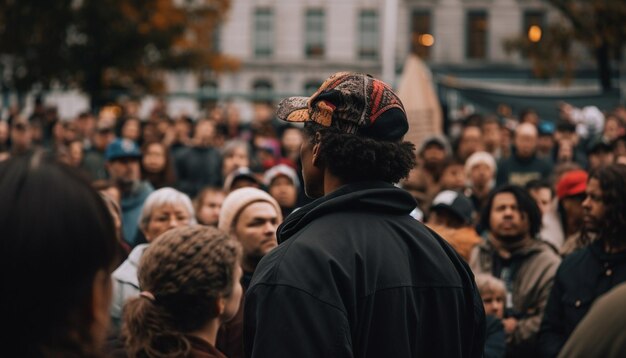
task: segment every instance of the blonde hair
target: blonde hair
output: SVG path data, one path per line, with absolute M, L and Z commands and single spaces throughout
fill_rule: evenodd
M 506 288 L 505 283 L 501 280 L 489 274 L 475 274 L 475 279 L 480 295 L 483 296 L 484 294 L 491 293 L 497 294 L 503 297 L 506 296 Z

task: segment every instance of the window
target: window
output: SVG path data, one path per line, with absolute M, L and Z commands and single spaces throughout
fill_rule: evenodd
M 323 81 L 317 80 L 308 80 L 304 85 L 304 95 L 306 96 L 310 96 L 314 94 L 319 88 L 323 83 Z
M 253 99 L 259 101 L 271 101 L 273 98 L 273 86 L 270 80 L 264 79 L 259 79 L 253 82 Z
M 378 14 L 376 10 L 364 10 L 360 12 L 359 19 L 359 42 L 358 55 L 360 59 L 378 59 L 379 37 L 379 25 Z
M 417 10 L 412 13 L 411 22 L 411 51 L 423 59 L 429 59 L 432 45 L 434 45 L 435 39 L 431 32 L 431 16 L 430 11 L 424 10 Z
M 255 10 L 254 28 L 254 32 L 253 36 L 254 40 L 254 52 L 255 56 L 260 58 L 265 57 L 271 57 L 273 54 L 273 13 L 272 9 L 264 8 L 259 8 Z
M 487 13 L 484 11 L 470 11 L 467 16 L 467 27 L 466 50 L 466 57 L 469 59 L 486 59 L 487 55 L 487 36 L 488 30 Z
M 306 11 L 305 30 L 305 53 L 308 58 L 319 58 L 324 56 L 325 52 L 325 25 L 324 27 L 325 20 L 324 11 L 319 9 L 310 9 Z
M 220 23 L 215 26 L 211 35 L 211 46 L 212 52 L 216 53 L 220 53 L 221 51 L 221 42 L 222 24 Z
M 524 13 L 523 26 L 523 34 L 532 42 L 539 42 L 542 38 L 544 26 L 544 13 L 540 11 L 527 11 Z

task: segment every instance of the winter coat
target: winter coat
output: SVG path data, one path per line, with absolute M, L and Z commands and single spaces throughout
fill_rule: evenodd
M 496 181 L 496 187 L 506 184 L 513 184 L 523 186 L 528 182 L 534 179 L 547 179 L 552 172 L 552 168 L 549 163 L 535 155 L 529 158 L 520 158 L 514 153 L 510 157 L 502 160 L 498 163 Z
M 222 185 L 222 163 L 220 153 L 218 149 L 210 147 L 189 147 L 177 151 L 175 155 L 175 162 L 176 172 L 178 179 L 178 189 L 193 198 L 198 194 L 200 190 L 206 186 L 211 186 L 218 187 Z
M 148 182 L 142 181 L 133 192 L 122 196 L 120 205 L 122 214 L 122 230 L 125 241 L 132 247 L 134 247 L 145 242 L 142 234 L 139 229 L 139 220 L 144 203 L 147 198 L 154 190 L 152 186 Z
M 501 320 L 491 315 L 486 315 L 486 339 L 484 353 L 483 358 L 504 358 L 506 353 L 506 338 L 504 328 Z
M 138 279 L 138 267 L 142 254 L 149 245 L 147 244 L 141 244 L 133 249 L 126 260 L 112 273 L 113 290 L 112 301 L 110 312 L 112 323 L 114 328 L 119 329 L 121 325 L 123 306 L 128 299 L 139 295 L 140 291 Z
M 626 282 L 626 252 L 614 253 L 605 253 L 603 240 L 596 240 L 588 246 L 565 257 L 556 274 L 554 285 L 546 309 L 544 318 L 541 325 L 540 342 L 542 352 L 544 357 L 556 357 L 573 331 L 586 314 L 595 300 L 602 295 L 621 283 Z
M 626 300 L 626 284 L 621 284 L 601 297 L 594 303 L 589 312 L 576 328 L 559 354 L 559 358 L 585 358 L 589 357 L 620 358 L 626 357 L 626 306 L 624 303 Z
M 511 296 L 514 316 L 518 319 L 517 328 L 508 338 L 507 356 L 532 357 L 538 350 L 536 340 L 544 310 L 553 282 L 554 276 L 560 262 L 560 258 L 549 244 L 540 240 L 533 240 L 531 245 L 525 247 L 512 254 L 510 262 L 517 267 L 513 280 Z M 495 260 L 504 261 L 495 252 L 491 243 L 485 242 L 474 249 L 471 256 L 470 265 L 475 273 L 485 273 L 497 276 L 494 271 L 496 264 Z
M 456 229 L 446 227 L 439 225 L 427 225 L 443 238 L 467 261 L 469 261 L 471 252 L 475 246 L 483 242 L 482 238 L 478 235 L 473 227 L 464 227 Z
M 279 246 L 264 257 L 258 265 L 245 299 L 244 320 L 244 349 L 247 357 L 317 357 L 479 357 L 483 354 L 485 327 L 483 306 L 468 265 L 442 238 L 408 215 L 416 206 L 415 200 L 405 191 L 383 182 L 363 182 L 346 185 L 294 212 L 278 229 Z

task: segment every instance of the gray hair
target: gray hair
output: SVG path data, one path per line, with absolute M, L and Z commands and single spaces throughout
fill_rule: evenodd
M 249 158 L 251 157 L 250 153 L 251 153 L 250 145 L 247 141 L 236 139 L 228 141 L 224 144 L 224 145 L 221 151 L 222 158 L 225 158 L 229 156 L 234 152 L 236 148 L 244 148 Z
M 486 293 L 490 293 L 499 294 L 506 297 L 506 288 L 505 283 L 501 280 L 489 274 L 476 274 L 475 279 L 479 292 L 481 296 Z
M 139 226 L 142 230 L 146 230 L 152 214 L 155 209 L 164 205 L 181 205 L 189 212 L 189 225 L 196 224 L 195 213 L 191 200 L 187 195 L 175 189 L 169 187 L 165 187 L 152 192 L 145 201 L 139 220 Z

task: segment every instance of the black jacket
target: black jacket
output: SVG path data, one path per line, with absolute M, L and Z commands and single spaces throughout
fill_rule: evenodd
M 417 206 L 410 194 L 387 183 L 376 182 L 347 185 L 293 213 L 279 228 L 278 237 L 280 245 L 261 260 L 247 293 L 244 314 L 244 349 L 247 357 L 316 357 L 481 357 L 484 345 L 485 326 L 483 305 L 476 289 L 470 269 L 446 242 L 408 215 Z
M 539 340 L 541 350 L 544 357 L 556 357 L 570 335 L 589 310 L 593 302 L 599 297 L 621 283 L 626 282 L 626 252 L 609 254 L 604 251 L 604 240 L 597 240 L 592 244 L 569 255 L 563 260 L 557 271 L 541 325 Z

